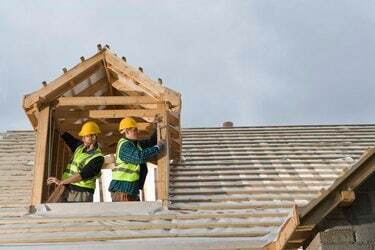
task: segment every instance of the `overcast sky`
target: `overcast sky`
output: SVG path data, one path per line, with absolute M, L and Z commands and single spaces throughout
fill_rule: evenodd
M 31 128 L 21 106 L 22 96 L 40 88 L 42 80 L 51 81 L 60 75 L 63 67 L 69 68 L 78 63 L 80 56 L 88 57 L 96 53 L 96 43 L 109 44 L 116 53 L 127 57 L 129 63 L 137 67 L 142 66 L 147 74 L 155 79 L 161 77 L 167 86 L 182 93 L 183 103 L 182 121 L 184 127 L 220 126 L 223 121 L 232 120 L 236 126 L 265 125 L 360 123 L 375 123 L 375 1 L 329 1 L 325 0 L 297 1 L 154 1 L 9 1 L 0 1 L 0 131 Z

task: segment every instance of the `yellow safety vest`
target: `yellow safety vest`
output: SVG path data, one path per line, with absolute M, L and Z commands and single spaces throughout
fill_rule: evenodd
M 130 164 L 132 163 L 127 163 L 124 161 L 120 159 L 119 154 L 120 149 L 123 144 L 129 140 L 125 138 L 121 138 L 118 143 L 116 151 L 116 159 L 115 163 L 116 167 L 112 170 L 112 179 L 114 180 L 131 182 L 138 181 L 140 176 L 140 165 Z M 142 149 L 138 144 L 137 146 L 141 151 Z
M 103 156 L 101 149 L 99 147 L 95 149 L 97 150 L 92 154 L 88 154 L 87 152 L 84 152 L 85 147 L 84 145 L 80 145 L 75 151 L 72 158 L 71 162 L 68 165 L 63 174 L 62 180 L 63 179 L 64 180 L 80 172 L 83 167 L 93 159 L 100 156 Z M 87 180 L 82 180 L 79 182 L 75 183 L 71 183 L 71 185 L 73 185 L 86 188 L 95 189 L 96 183 L 96 179 L 100 174 L 99 175 Z

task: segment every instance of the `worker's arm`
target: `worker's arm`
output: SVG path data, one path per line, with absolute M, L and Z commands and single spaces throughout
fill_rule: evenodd
M 139 141 L 139 143 L 143 149 L 144 148 L 151 147 L 157 144 L 157 133 L 156 129 L 155 129 L 152 134 L 150 138 L 146 140 Z
M 66 132 L 62 134 L 61 137 L 71 150 L 73 153 L 82 143 L 82 141 L 78 139 L 77 139 L 73 136 L 67 132 Z
M 79 174 L 80 175 L 82 180 L 90 179 L 98 175 L 100 172 L 102 168 L 104 161 L 104 157 L 100 156 L 89 161 L 81 170 Z
M 61 181 L 58 179 L 54 177 L 49 177 L 47 181 L 48 184 L 54 183 L 58 185 L 65 185 L 69 184 L 76 183 L 82 180 L 90 179 L 96 176 L 100 173 L 102 166 L 104 162 L 104 157 L 100 156 L 95 158 L 90 161 L 81 169 L 80 173 L 78 173 L 66 179 Z
M 128 141 L 124 143 L 123 143 L 119 151 L 119 158 L 125 162 L 137 165 L 145 163 L 156 155 L 160 152 L 159 146 L 155 145 L 156 146 L 146 148 L 142 150 L 139 149 L 133 142 L 129 141 Z

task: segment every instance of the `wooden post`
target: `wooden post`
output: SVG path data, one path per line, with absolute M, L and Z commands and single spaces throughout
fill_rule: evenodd
M 164 207 L 168 207 L 169 185 L 169 146 L 168 120 L 167 105 L 165 104 L 158 104 L 158 109 L 163 110 L 162 115 L 162 122 L 158 124 L 158 141 L 162 139 L 166 141 L 166 143 L 163 156 L 158 159 L 158 163 L 156 183 L 157 193 L 157 199 L 162 201 Z
M 44 182 L 44 177 L 46 162 L 46 155 L 48 140 L 48 127 L 50 112 L 49 106 L 47 106 L 38 113 L 38 121 L 37 130 L 36 147 L 35 154 L 34 169 L 32 190 L 32 194 L 31 205 L 34 206 L 42 202 L 42 193 Z

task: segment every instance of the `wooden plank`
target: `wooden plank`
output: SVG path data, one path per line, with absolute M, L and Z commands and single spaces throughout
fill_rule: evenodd
M 179 113 L 175 112 L 168 112 L 168 116 L 169 124 L 173 125 L 174 126 L 178 126 L 180 122 L 180 118 L 179 115 L 180 117 Z
M 299 217 L 296 206 L 294 206 L 292 212 L 291 217 L 286 220 L 281 227 L 275 241 L 267 245 L 264 249 L 271 250 L 283 250 L 288 242 L 288 240 L 296 229 L 300 222 Z
M 176 139 L 179 140 L 181 136 L 180 132 L 176 127 L 169 125 L 169 129 L 170 135 L 171 137 Z M 179 142 L 178 142 L 179 144 L 181 143 Z
M 81 130 L 82 124 L 75 124 L 68 122 L 64 121 L 60 123 L 61 128 L 66 131 L 75 131 L 77 132 Z M 117 132 L 119 127 L 119 122 L 117 123 L 105 123 L 98 121 L 96 121 L 101 129 L 102 129 L 106 131 L 112 131 Z M 138 121 L 137 126 L 140 131 L 147 131 L 151 129 L 153 123 L 139 122 Z
M 34 206 L 42 202 L 42 193 L 44 181 L 44 177 L 46 162 L 46 158 L 48 135 L 48 127 L 50 114 L 50 110 L 49 105 L 39 112 L 38 119 L 37 134 L 35 154 L 33 180 L 31 205 Z
M 113 82 L 112 85 L 113 87 L 122 92 L 128 93 L 129 91 L 132 92 L 133 92 L 139 95 L 143 95 L 146 94 L 155 98 L 159 98 L 159 95 L 156 94 L 152 92 L 148 93 L 144 91 L 145 90 L 135 83 L 135 81 L 130 78 L 120 75 L 119 76 L 116 72 L 118 79 Z
M 164 91 L 163 87 L 159 84 L 154 81 L 155 80 L 150 79 L 147 75 L 128 64 L 116 56 L 110 53 L 107 53 L 105 57 L 106 62 L 109 63 L 108 67 L 113 71 L 117 73 L 118 74 L 126 76 L 132 79 L 136 82 L 140 84 L 139 85 L 143 90 L 145 92 L 151 95 L 156 95 L 160 97 L 161 93 L 165 92 Z
M 171 102 L 173 106 L 178 107 L 178 111 L 180 110 L 181 102 L 181 95 L 177 92 L 166 87 L 161 85 L 147 76 L 147 75 L 131 66 L 125 62 L 120 58 L 109 52 L 107 52 L 105 56 L 105 60 L 109 65 L 110 68 L 112 65 L 112 70 L 118 73 L 128 77 L 132 79 L 139 84 L 139 86 L 143 88 L 145 92 L 151 95 L 155 95 L 159 97 L 163 100 Z
M 34 103 L 38 102 L 40 98 L 47 98 L 53 99 L 58 96 L 62 94 L 62 90 L 65 90 L 66 86 L 69 86 L 69 82 L 81 74 L 93 67 L 104 59 L 104 53 L 100 52 L 97 54 L 72 68 L 69 71 L 50 83 L 46 87 L 42 87 L 40 90 L 33 93 L 26 97 L 23 104 L 24 108 L 27 109 L 31 107 Z
M 56 109 L 56 116 L 58 119 L 65 118 L 78 120 L 79 119 L 88 118 L 89 116 L 89 111 L 85 110 L 73 110 L 71 111 L 63 109 Z
M 145 96 L 145 92 L 131 79 L 127 77 L 123 77 L 120 75 L 117 76 L 118 80 L 112 83 L 112 86 L 117 90 L 124 95 L 131 96 Z M 152 105 L 148 104 L 142 104 L 138 105 L 134 105 L 135 108 L 154 109 L 155 108 L 153 104 Z M 154 98 L 158 96 L 150 96 Z M 146 95 L 149 96 L 151 95 Z
M 78 106 L 99 105 L 127 105 L 150 104 L 156 104 L 158 103 L 156 99 L 148 96 L 103 96 L 99 97 L 59 97 L 57 107 L 74 106 Z
M 137 110 L 128 110 L 124 109 L 126 110 L 90 110 L 89 113 L 89 117 L 97 119 L 110 118 L 115 118 L 134 117 L 149 117 L 153 118 L 154 117 L 162 112 L 161 110 L 145 110 L 141 109 Z
M 94 83 L 89 86 L 85 89 L 78 93 L 77 96 L 82 96 L 80 97 L 89 96 L 94 96 L 98 91 L 102 90 L 106 91 L 108 87 L 106 83 L 106 78 L 104 77 Z
M 174 150 L 172 151 L 181 152 L 181 145 L 179 141 L 180 140 L 178 140 L 171 138 L 170 137 L 170 142 L 171 148 Z
M 355 198 L 355 192 L 351 190 L 343 190 L 345 191 L 341 191 L 341 203 L 338 205 L 342 207 L 346 206 L 349 206 L 354 202 Z
M 61 185 L 63 186 L 57 186 L 54 191 L 47 200 L 47 203 L 55 203 L 59 201 L 61 196 L 65 190 L 65 186 Z
M 369 177 L 375 172 L 375 149 L 372 148 L 368 150 L 354 166 L 342 176 L 336 180 L 332 186 L 316 199 L 313 200 L 301 210 L 301 226 L 307 226 L 311 228 L 310 232 L 304 233 L 301 238 L 300 232 L 295 231 L 291 238 L 291 240 L 297 239 L 302 240 L 303 244 L 307 244 L 312 238 L 312 236 L 315 232 L 314 228 L 328 215 L 338 206 L 347 204 L 352 202 L 355 198 L 353 191 Z M 296 244 L 291 242 L 291 246 Z
M 166 207 L 168 206 L 169 193 L 169 171 L 170 151 L 168 125 L 168 121 L 167 108 L 166 104 L 158 104 L 159 109 L 163 110 L 162 115 L 162 122 L 158 124 L 158 141 L 162 139 L 166 142 L 164 154 L 158 159 L 157 166 L 157 174 L 156 185 L 157 189 L 156 191 L 157 195 L 157 199 L 162 201 L 163 206 Z

